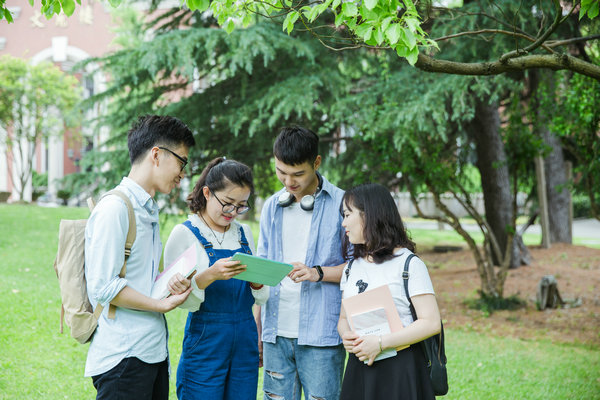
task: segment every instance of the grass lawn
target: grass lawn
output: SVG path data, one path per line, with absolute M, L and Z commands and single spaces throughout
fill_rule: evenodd
M 43 208 L 35 206 L 1 204 L 0 209 L 0 268 L 3 278 L 0 282 L 0 399 L 91 399 L 96 395 L 90 379 L 82 377 L 88 345 L 80 345 L 67 334 L 59 334 L 60 298 L 57 280 L 52 266 L 56 249 L 58 225 L 61 218 L 87 218 L 88 210 L 81 208 Z M 450 392 L 445 399 L 600 399 L 600 348 L 518 340 L 479 334 L 465 329 L 459 330 L 447 330 L 446 348 L 449 361 Z M 178 309 L 168 314 L 170 333 L 169 345 L 172 363 L 171 398 L 175 399 L 175 372 L 180 352 L 186 313 Z M 163 244 L 174 224 L 182 221 L 169 219 L 162 228 Z

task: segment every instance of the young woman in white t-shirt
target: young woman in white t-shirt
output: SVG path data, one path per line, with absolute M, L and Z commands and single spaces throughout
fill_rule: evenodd
M 402 275 L 406 258 L 415 251 L 415 245 L 408 237 L 396 205 L 388 189 L 378 184 L 364 184 L 351 189 L 345 193 L 341 207 L 344 216 L 343 225 L 346 231 L 344 247 L 346 259 L 354 259 L 344 270 L 340 284 L 344 299 L 383 285 L 389 285 L 395 305 L 401 318 L 404 328 L 397 332 L 381 335 L 358 336 L 349 326 L 346 315 L 342 306 L 338 326 L 338 330 L 346 350 L 350 353 L 345 372 L 341 395 L 341 400 L 358 399 L 435 399 L 429 378 L 424 356 L 419 346 L 412 346 L 400 351 L 393 357 L 374 361 L 378 354 L 384 350 L 417 343 L 440 332 L 440 315 L 432 284 L 425 265 L 417 256 L 412 259 L 409 266 L 409 288 L 410 298 L 417 314 L 417 320 L 413 321 L 404 289 Z

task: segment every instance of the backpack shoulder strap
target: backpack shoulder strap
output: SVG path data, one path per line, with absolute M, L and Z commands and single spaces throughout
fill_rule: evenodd
M 412 303 L 409 293 L 408 285 L 409 275 L 409 265 L 412 258 L 417 256 L 414 254 L 410 254 L 407 258 L 404 265 L 404 268 L 402 276 L 403 277 L 405 293 L 407 299 L 409 303 L 410 310 L 414 321 L 417 319 L 416 312 Z
M 122 199 L 125 203 L 127 207 L 128 211 L 129 228 L 126 239 L 125 248 L 125 262 L 131 253 L 131 249 L 135 240 L 136 236 L 136 221 L 133 206 L 128 196 L 121 191 L 114 189 L 105 194 L 105 196 L 110 195 L 116 195 Z M 125 264 L 124 264 L 122 272 L 121 277 L 124 277 L 125 273 L 124 274 Z
M 110 195 L 115 195 L 121 198 L 125 203 L 128 210 L 128 218 L 129 224 L 124 251 L 125 255 L 124 262 L 119 275 L 123 279 L 126 274 L 126 267 L 127 261 L 131 253 L 131 250 L 136 237 L 136 221 L 133 206 L 128 196 L 121 191 L 116 189 L 113 189 L 101 197 L 104 197 Z M 110 303 L 108 315 L 108 318 L 114 319 L 116 314 L 116 306 Z M 98 308 L 103 307 L 99 304 L 94 312 L 97 317 L 101 316 L 102 308 L 98 313 Z

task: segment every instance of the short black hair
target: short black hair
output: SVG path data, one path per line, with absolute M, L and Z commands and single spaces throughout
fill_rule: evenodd
M 275 141 L 273 147 L 273 152 L 274 156 L 285 164 L 294 166 L 308 162 L 312 164 L 316 159 L 318 155 L 319 138 L 314 132 L 309 129 L 298 126 L 283 127 Z
M 240 162 L 233 160 L 227 160 L 222 157 L 217 157 L 208 163 L 202 172 L 193 190 L 187 197 L 187 202 L 190 209 L 194 214 L 205 210 L 207 201 L 203 193 L 203 187 L 207 186 L 213 193 L 223 189 L 230 183 L 237 186 L 249 188 L 252 195 L 254 191 L 252 170 L 246 165 Z
M 415 243 L 410 240 L 407 233 L 396 204 L 389 190 L 384 186 L 377 184 L 361 184 L 345 192 L 339 211 L 343 214 L 343 206 L 351 210 L 356 209 L 362 212 L 364 230 L 363 235 L 365 240 L 365 244 L 353 244 L 353 254 L 349 254 L 351 248 L 348 237 L 344 234 L 343 245 L 343 252 L 346 259 L 370 256 L 378 264 L 393 258 L 395 248 L 401 246 L 415 252 Z
M 147 115 L 139 117 L 128 132 L 128 145 L 130 161 L 132 165 L 139 161 L 140 157 L 154 146 L 161 146 L 177 147 L 183 144 L 185 147 L 190 148 L 195 145 L 195 140 L 191 131 L 184 123 L 175 117 L 154 115 Z

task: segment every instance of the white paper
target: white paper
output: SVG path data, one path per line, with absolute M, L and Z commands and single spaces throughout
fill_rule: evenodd
M 350 319 L 353 330 L 360 336 L 372 335 L 377 336 L 383 335 L 391 333 L 390 327 L 384 307 L 373 310 L 358 314 L 352 315 Z M 377 356 L 374 361 L 376 361 L 395 356 L 398 352 L 393 348 L 389 349 L 386 349 Z

